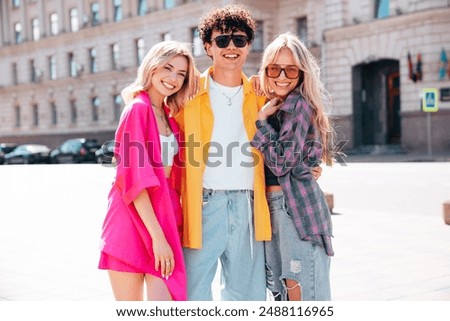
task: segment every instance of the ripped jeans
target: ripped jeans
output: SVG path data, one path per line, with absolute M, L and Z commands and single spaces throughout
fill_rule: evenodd
M 268 289 L 273 293 L 275 300 L 284 301 L 288 300 L 287 295 L 286 279 L 290 279 L 296 281 L 301 288 L 303 301 L 327 301 L 331 300 L 330 281 L 330 258 L 322 247 L 315 245 L 310 242 L 301 240 L 292 221 L 286 209 L 285 200 L 282 191 L 266 192 L 270 211 L 272 227 L 272 240 L 265 243 L 266 269 L 266 281 Z

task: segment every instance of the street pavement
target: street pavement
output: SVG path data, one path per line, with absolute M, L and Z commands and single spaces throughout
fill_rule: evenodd
M 450 300 L 450 225 L 444 224 L 442 202 L 450 200 L 450 162 L 386 162 L 380 163 L 350 162 L 345 166 L 337 165 L 332 168 L 325 168 L 319 182 L 325 192 L 333 193 L 334 199 L 333 218 L 335 256 L 332 260 L 331 275 L 333 301 L 385 301 Z M 97 270 L 99 237 L 106 208 L 107 196 L 115 170 L 95 164 L 76 164 L 70 165 L 12 165 L 0 166 L 0 301 L 114 301 L 106 272 Z M 219 299 L 219 278 L 214 281 L 214 298 Z

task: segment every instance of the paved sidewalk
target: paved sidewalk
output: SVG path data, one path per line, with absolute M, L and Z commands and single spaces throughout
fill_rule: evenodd
M 97 270 L 98 252 L 98 239 L 106 205 L 106 197 L 113 172 L 97 165 L 68 165 L 12 166 L 0 166 L 0 176 L 5 183 L 0 184 L 1 205 L 0 220 L 0 300 L 26 301 L 72 300 L 95 301 L 109 301 L 113 300 L 106 272 Z M 363 210 L 350 207 L 343 194 L 333 187 L 341 178 L 326 170 L 323 175 L 323 183 L 329 191 L 335 193 L 335 206 L 333 218 L 336 256 L 332 260 L 332 291 L 334 300 L 450 300 L 450 226 L 444 224 L 441 214 L 425 215 L 386 211 L 375 209 L 368 204 Z M 445 179 L 444 186 L 435 186 L 438 191 L 445 189 L 449 197 L 450 165 L 441 163 L 438 170 Z M 365 166 L 348 166 L 348 171 L 354 171 L 359 178 Z M 218 278 L 214 294 L 218 294 Z

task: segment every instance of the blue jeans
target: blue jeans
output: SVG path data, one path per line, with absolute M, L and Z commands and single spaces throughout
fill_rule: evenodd
M 284 301 L 287 300 L 287 289 L 284 280 L 289 279 L 296 281 L 300 285 L 302 292 L 302 300 L 307 301 L 327 301 L 331 300 L 330 281 L 330 258 L 322 247 L 318 246 L 307 241 L 302 241 L 299 236 L 290 216 L 286 209 L 284 196 L 282 191 L 266 193 L 270 211 L 272 227 L 272 240 L 269 242 L 265 242 L 265 250 L 268 288 L 273 292 L 276 300 Z
M 211 286 L 217 270 L 219 258 L 221 263 L 221 300 L 238 301 L 247 301 L 266 300 L 266 288 L 264 258 L 264 242 L 256 242 L 254 237 L 253 220 L 253 192 L 244 190 L 228 191 L 204 189 L 203 194 L 202 233 L 202 249 L 196 249 L 184 248 L 184 254 L 187 274 L 188 288 L 188 300 L 196 301 L 201 300 L 213 300 Z

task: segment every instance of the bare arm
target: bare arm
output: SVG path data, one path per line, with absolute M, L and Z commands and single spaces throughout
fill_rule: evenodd
M 172 273 L 175 265 L 173 252 L 165 237 L 164 233 L 155 215 L 154 210 L 149 197 L 147 191 L 143 190 L 133 202 L 137 211 L 149 233 L 153 242 L 153 252 L 155 260 L 155 268 L 157 272 L 161 266 L 161 273 L 162 277 L 167 279 Z M 170 265 L 167 265 L 166 262 L 170 262 Z

